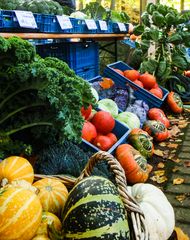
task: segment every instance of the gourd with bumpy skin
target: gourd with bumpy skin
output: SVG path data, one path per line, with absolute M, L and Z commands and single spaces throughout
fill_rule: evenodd
M 117 159 L 120 163 L 123 168 L 124 169 L 127 180 L 131 183 L 145 182 L 148 178 L 149 174 L 149 171 L 147 161 L 140 153 L 139 151 L 138 151 L 129 144 L 122 144 L 118 146 L 116 150 L 116 154 L 115 154 Z
M 183 112 L 183 103 L 179 95 L 176 93 L 172 91 L 172 92 L 169 93 L 167 97 L 167 103 L 169 107 L 172 111 L 172 112 L 176 113 L 180 113 Z
M 154 185 L 145 183 L 146 184 L 140 183 L 133 185 L 132 187 L 128 186 L 127 189 L 136 200 L 140 206 L 145 216 L 145 223 L 148 229 L 149 235 L 150 233 L 149 239 L 152 240 L 168 240 L 174 229 L 175 223 L 175 219 L 174 212 L 173 208 L 162 191 Z
M 128 139 L 132 146 L 140 152 L 145 158 L 151 158 L 154 152 L 154 146 L 152 141 L 152 137 L 146 132 L 141 129 L 135 128 L 130 133 L 128 137 Z
M 15 187 L 9 186 L 0 189 L 0 240 L 25 240 L 32 239 L 40 224 L 42 215 L 42 207 L 40 201 L 36 195 L 36 194 L 31 191 L 24 189 L 21 187 Z
M 58 180 L 55 179 L 45 178 L 35 182 L 33 185 L 35 187 L 39 190 L 38 196 L 40 200 L 44 211 L 47 211 L 59 216 L 60 215 L 65 203 L 68 196 L 68 191 L 65 185 Z
M 162 110 L 158 108 L 151 108 L 148 112 L 148 116 L 150 120 L 156 120 L 162 122 L 166 127 L 167 129 L 170 125 L 170 123 L 168 119 L 163 111 L 164 110 Z
M 73 239 L 78 240 L 78 239 L 93 240 L 95 239 L 100 240 L 114 239 L 115 240 L 129 240 L 130 233 L 127 219 L 126 219 L 124 206 L 118 194 L 117 188 L 115 186 L 111 181 L 102 177 L 92 176 L 93 177 L 88 177 L 76 184 L 69 194 L 62 216 L 63 221 L 64 237 L 65 240 Z
M 147 132 L 150 136 L 152 136 L 155 141 L 159 142 L 164 141 L 168 138 L 169 134 L 167 129 L 164 124 L 159 121 L 153 120 L 147 120 L 149 121 L 145 121 L 143 125 L 143 130 Z
M 32 184 L 34 177 L 34 171 L 32 166 L 28 160 L 22 157 L 16 156 L 10 156 L 2 161 L 1 163 L 0 161 L 0 184 L 2 181 L 6 181 L 6 183 L 10 183 L 15 180 L 25 180 Z

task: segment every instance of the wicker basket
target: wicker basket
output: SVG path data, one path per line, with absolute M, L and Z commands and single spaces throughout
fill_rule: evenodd
M 103 151 L 98 151 L 100 152 L 95 153 L 89 160 L 81 174 L 78 178 L 75 178 L 64 175 L 55 175 L 51 176 L 36 174 L 35 177 L 36 180 L 49 177 L 52 178 L 58 179 L 65 184 L 68 188 L 72 188 L 73 186 L 84 178 L 91 175 L 93 168 L 98 162 L 102 161 L 106 161 L 109 165 L 110 169 L 114 174 L 115 179 L 117 188 L 120 196 L 122 200 L 125 207 L 126 215 L 128 218 L 130 224 L 129 224 L 131 232 L 131 239 L 136 240 L 148 240 L 149 236 L 146 224 L 144 215 L 138 204 L 134 198 L 129 194 L 126 187 L 127 183 L 124 171 L 120 164 L 119 163 L 112 155 L 108 153 Z

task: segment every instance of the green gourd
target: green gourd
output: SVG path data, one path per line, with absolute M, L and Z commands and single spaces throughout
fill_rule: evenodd
M 130 240 L 130 233 L 127 219 L 125 213 L 125 209 L 122 200 L 121 200 L 116 187 L 112 182 L 105 178 L 96 176 L 92 176 L 84 179 L 77 184 L 70 192 L 63 211 L 62 218 L 64 237 L 65 240 L 78 240 L 76 239 L 85 240 L 100 240 L 98 239 L 105 240 L 111 239 L 118 240 Z

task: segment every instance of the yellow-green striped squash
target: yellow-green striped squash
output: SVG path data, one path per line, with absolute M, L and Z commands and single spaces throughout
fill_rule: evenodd
M 5 187 L 0 189 L 0 240 L 28 240 L 32 239 L 40 224 L 42 216 L 42 207 L 40 202 L 36 194 L 31 191 L 21 188 L 17 187 L 9 187 Z
M 86 178 L 78 183 L 70 192 L 62 215 L 63 230 L 64 234 L 64 239 L 69 240 L 79 239 L 84 240 L 97 240 L 101 239 L 106 240 L 130 240 L 130 233 L 127 219 L 126 219 L 124 206 L 119 196 L 117 189 L 113 183 L 109 180 L 105 178 L 96 176 L 92 176 Z
M 15 180 L 23 180 L 27 181 L 32 184 L 32 183 L 34 179 L 34 171 L 32 166 L 28 160 L 22 157 L 16 156 L 10 156 L 2 161 L 0 164 L 0 183 L 3 179 L 7 179 L 9 183 L 10 183 Z
M 41 202 L 43 210 L 49 212 L 50 212 L 58 216 L 62 215 L 61 214 L 61 212 L 64 206 L 68 196 L 68 191 L 66 187 L 63 183 L 58 180 L 49 178 L 45 178 L 35 182 L 33 185 L 35 187 L 39 190 L 38 196 Z

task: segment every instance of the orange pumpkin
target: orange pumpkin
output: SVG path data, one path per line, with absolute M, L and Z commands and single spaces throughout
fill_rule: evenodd
M 39 190 L 38 196 L 41 202 L 43 210 L 49 212 L 54 213 L 54 214 L 59 216 L 61 213 L 63 207 L 64 207 L 66 200 L 68 196 L 68 191 L 65 185 L 58 180 L 55 179 L 45 178 L 35 182 L 33 185 L 34 186 Z
M 0 164 L 0 181 L 1 183 L 3 179 L 5 179 L 10 183 L 14 180 L 25 180 L 32 184 L 32 183 L 34 179 L 34 171 L 32 166 L 27 159 L 17 156 L 10 156 L 2 161 Z
M 25 240 L 32 239 L 36 232 L 40 224 L 42 216 L 42 207 L 40 201 L 36 195 L 36 194 L 32 192 L 21 187 L 11 187 L 7 187 L 1 188 L 0 193 L 0 240 Z
M 119 161 L 125 172 L 126 177 L 129 182 L 135 184 L 133 183 L 145 182 L 148 178 L 150 170 L 146 160 L 138 151 L 129 144 L 122 144 L 118 146 L 116 150 L 116 157 L 118 161 Z
M 42 215 L 42 219 L 39 228 L 38 227 L 35 237 L 31 240 L 43 240 L 56 239 L 56 236 L 53 235 L 57 234 L 61 234 L 62 227 L 62 223 L 61 222 L 57 216 L 49 212 L 43 212 Z M 53 228 L 53 231 L 50 230 Z

